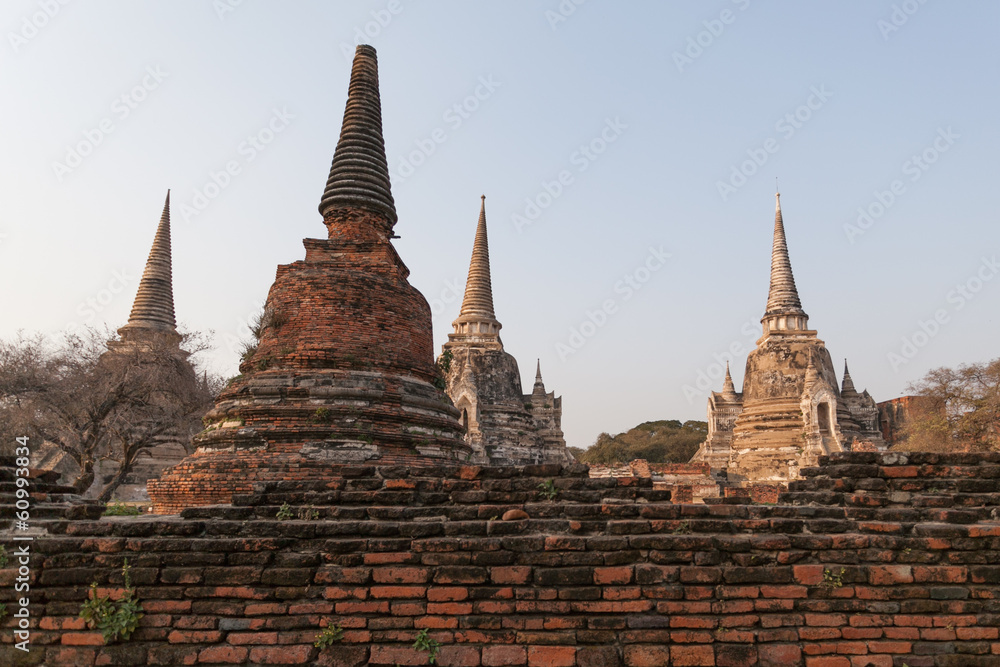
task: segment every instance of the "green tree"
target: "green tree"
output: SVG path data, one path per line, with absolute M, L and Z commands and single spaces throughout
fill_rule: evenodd
M 601 433 L 590 448 L 575 455 L 582 462 L 596 464 L 624 463 L 636 459 L 644 459 L 652 463 L 680 463 L 689 461 L 707 434 L 707 422 L 696 421 L 662 420 L 642 423 L 626 432 L 615 435 Z

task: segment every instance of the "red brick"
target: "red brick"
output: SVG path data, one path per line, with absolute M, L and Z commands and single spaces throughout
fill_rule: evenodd
M 529 646 L 527 651 L 528 663 L 528 667 L 573 667 L 576 663 L 576 648 L 571 646 Z
M 715 664 L 719 667 L 753 667 L 759 664 L 758 653 L 758 647 L 751 644 L 715 644 Z M 727 635 L 726 641 L 732 641 Z M 749 641 L 753 641 L 752 634 Z
M 39 628 L 46 630 L 85 630 L 87 627 L 86 622 L 80 618 L 73 618 L 44 616 L 39 622 Z
M 873 585 L 893 586 L 900 584 L 913 583 L 914 579 L 912 566 L 873 566 L 868 569 L 868 581 Z
M 758 647 L 759 658 L 761 667 L 796 667 L 802 664 L 802 650 L 800 646 L 796 645 L 763 644 Z
M 441 647 L 436 659 L 435 664 L 441 667 L 480 667 L 480 650 L 478 647 L 462 645 L 450 645 Z
M 631 583 L 633 571 L 631 567 L 598 567 L 594 569 L 594 583 L 597 585 L 603 585 L 626 584 Z
M 278 643 L 278 636 L 276 632 L 261 632 L 257 633 L 241 632 L 229 632 L 225 640 L 230 644 L 237 645 L 272 645 Z
M 409 567 L 391 567 L 387 568 L 376 568 L 372 570 L 372 578 L 374 582 L 381 584 L 415 584 L 426 583 L 430 576 L 430 570 L 427 568 Z
M 383 564 L 391 564 L 408 563 L 413 562 L 419 559 L 418 555 L 408 552 L 395 552 L 393 553 L 379 552 L 373 553 L 365 553 L 363 561 L 366 565 Z
M 482 650 L 482 663 L 483 667 L 498 667 L 527 665 L 527 652 L 524 646 L 485 646 Z
M 531 577 L 532 569 L 530 566 L 510 566 L 508 567 L 495 567 L 490 569 L 490 576 L 493 583 L 501 585 L 522 585 L 527 584 Z
M 297 646 L 265 647 L 253 648 L 250 652 L 250 661 L 253 662 L 267 664 L 306 664 L 311 662 L 312 655 L 315 650 L 312 646 L 295 645 Z
M 996 627 L 984 628 L 977 627 L 967 628 L 956 628 L 956 633 L 959 639 L 964 640 L 980 640 L 997 639 L 1000 632 Z
M 468 589 L 463 587 L 432 587 L 427 590 L 427 600 L 431 602 L 460 601 L 468 598 Z
M 168 600 L 142 600 L 143 611 L 147 613 L 172 613 L 181 614 L 190 613 L 192 602 L 189 600 L 184 601 Z
M 847 624 L 847 617 L 843 614 L 814 614 L 806 613 L 805 618 L 806 624 L 812 626 L 826 626 L 839 627 Z
M 793 566 L 793 578 L 800 584 L 808 586 L 813 585 L 817 585 L 823 582 L 824 568 L 822 565 L 802 565 L 798 566 Z
M 806 658 L 806 667 L 852 667 L 850 659 L 842 656 L 815 656 Z
M 427 606 L 427 613 L 433 615 L 467 615 L 472 613 L 472 603 L 429 603 Z
M 257 604 L 249 604 L 245 606 L 244 615 L 248 616 L 257 615 L 276 615 L 285 613 L 286 607 L 284 604 L 270 603 L 259 603 Z M 144 608 L 148 608 L 148 603 L 143 603 Z
M 75 665 L 86 666 L 94 664 L 97 653 L 95 649 L 72 648 L 58 647 L 50 647 L 45 650 L 46 664 L 53 665 Z M 0 649 L 0 655 L 9 655 L 8 651 L 13 651 L 18 649 L 9 648 L 4 649 Z M 29 653 L 40 650 L 36 648 L 34 649 L 29 649 Z M 166 664 L 164 663 L 149 663 L 152 664 Z
M 169 633 L 167 638 L 170 643 L 188 643 L 211 644 L 219 642 L 224 634 L 218 631 L 196 631 L 176 630 Z
M 892 657 L 887 655 L 868 655 L 864 656 L 851 656 L 851 663 L 852 667 L 894 667 L 894 662 Z
M 768 598 L 782 598 L 787 599 L 800 598 L 804 598 L 808 597 L 808 589 L 804 586 L 782 585 L 768 586 L 770 585 L 762 585 L 760 588 L 761 596 Z
M 673 667 L 711 667 L 715 665 L 715 656 L 713 646 L 672 646 L 670 649 L 670 655 Z
M 249 654 L 249 649 L 241 647 L 225 646 L 214 646 L 205 649 L 200 652 L 198 656 L 199 662 L 212 663 L 227 663 L 236 664 L 243 663 L 247 658 Z
M 838 642 L 836 646 L 838 654 L 855 655 L 862 655 L 868 653 L 868 649 L 865 642 Z
M 629 667 L 660 667 L 670 664 L 670 656 L 669 647 L 656 645 L 630 645 L 625 647 L 624 655 L 625 659 L 625 664 Z
M 426 587 L 418 586 L 371 586 L 370 591 L 371 597 L 384 599 L 387 598 L 423 598 L 426 594 Z
M 104 641 L 102 635 L 96 632 L 70 632 L 64 633 L 60 636 L 60 643 L 64 645 L 81 646 L 91 646 L 104 645 Z
M 872 653 L 910 653 L 912 649 L 912 644 L 908 642 L 874 641 L 868 643 L 868 650 Z

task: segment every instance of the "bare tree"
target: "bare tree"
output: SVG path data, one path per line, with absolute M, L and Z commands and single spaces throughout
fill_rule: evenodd
M 106 342 L 114 335 L 90 329 L 80 335 L 68 335 L 60 345 L 53 345 L 41 336 L 27 337 L 20 335 L 13 341 L 0 341 L 0 436 L 5 447 L 19 434 L 52 444 L 72 459 L 79 471 L 72 483 L 78 493 L 83 493 L 93 484 L 99 460 L 115 461 L 117 472 L 99 493 L 99 499 L 106 502 L 131 471 L 140 453 L 168 437 L 188 445 L 191 435 L 201 429 L 200 418 L 209 408 L 221 382 L 216 378 L 198 377 L 196 369 L 187 361 L 187 354 L 169 346 L 117 346 L 110 352 Z M 194 342 L 196 352 L 206 347 L 203 335 L 188 336 L 186 343 Z
M 917 451 L 952 451 L 975 452 L 1000 451 L 1000 358 L 992 361 L 962 365 L 955 369 L 941 367 L 930 371 L 920 380 L 908 386 L 908 390 L 921 398 L 910 411 L 903 429 L 905 440 L 894 449 Z

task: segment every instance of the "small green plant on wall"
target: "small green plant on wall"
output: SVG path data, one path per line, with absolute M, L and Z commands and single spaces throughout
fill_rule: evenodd
M 540 491 L 540 495 L 545 497 L 548 500 L 553 500 L 559 495 L 559 490 L 556 488 L 554 480 L 548 479 L 538 485 Z
M 441 645 L 438 641 L 428 636 L 428 629 L 424 628 L 418 633 L 413 644 L 413 648 L 419 651 L 423 651 L 428 652 L 428 662 L 434 665 Z
M 90 629 L 99 631 L 102 635 L 105 644 L 128 640 L 136 629 L 139 621 L 143 616 L 140 602 L 135 595 L 135 589 L 131 586 L 129 562 L 125 558 L 122 570 L 125 591 L 117 602 L 108 596 L 99 595 L 97 581 L 91 584 L 88 599 L 82 606 L 79 617 L 84 620 Z
M 328 625 L 319 633 L 315 636 L 314 646 L 322 650 L 334 643 L 342 641 L 344 637 L 344 630 L 340 624 L 333 624 L 328 622 Z

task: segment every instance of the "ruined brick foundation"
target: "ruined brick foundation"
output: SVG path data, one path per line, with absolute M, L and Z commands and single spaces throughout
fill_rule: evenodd
M 589 479 L 586 466 L 468 467 L 340 467 L 330 481 L 269 482 L 223 506 L 190 508 L 178 517 L 86 518 L 89 513 L 54 503 L 37 525 L 49 532 L 32 543 L 32 652 L 25 654 L 11 647 L 13 619 L 4 620 L 0 663 L 64 665 L 121 664 L 309 664 L 345 666 L 428 665 L 428 654 L 411 647 L 422 629 L 441 644 L 437 665 L 626 666 L 685 665 L 816 667 L 935 667 L 1000 665 L 1000 456 L 849 453 L 825 457 L 770 506 L 741 497 L 706 499 L 706 504 L 675 504 L 647 478 Z M 145 615 L 130 642 L 108 647 L 76 617 L 91 580 L 112 591 L 121 585 L 120 566 L 127 556 Z M 321 651 L 312 642 L 328 621 L 344 627 L 344 639 Z M 0 596 L 11 607 L 15 569 L 3 569 Z M 282 521 L 275 516 L 286 502 L 295 518 Z M 508 510 L 523 510 L 529 518 L 502 520 Z

